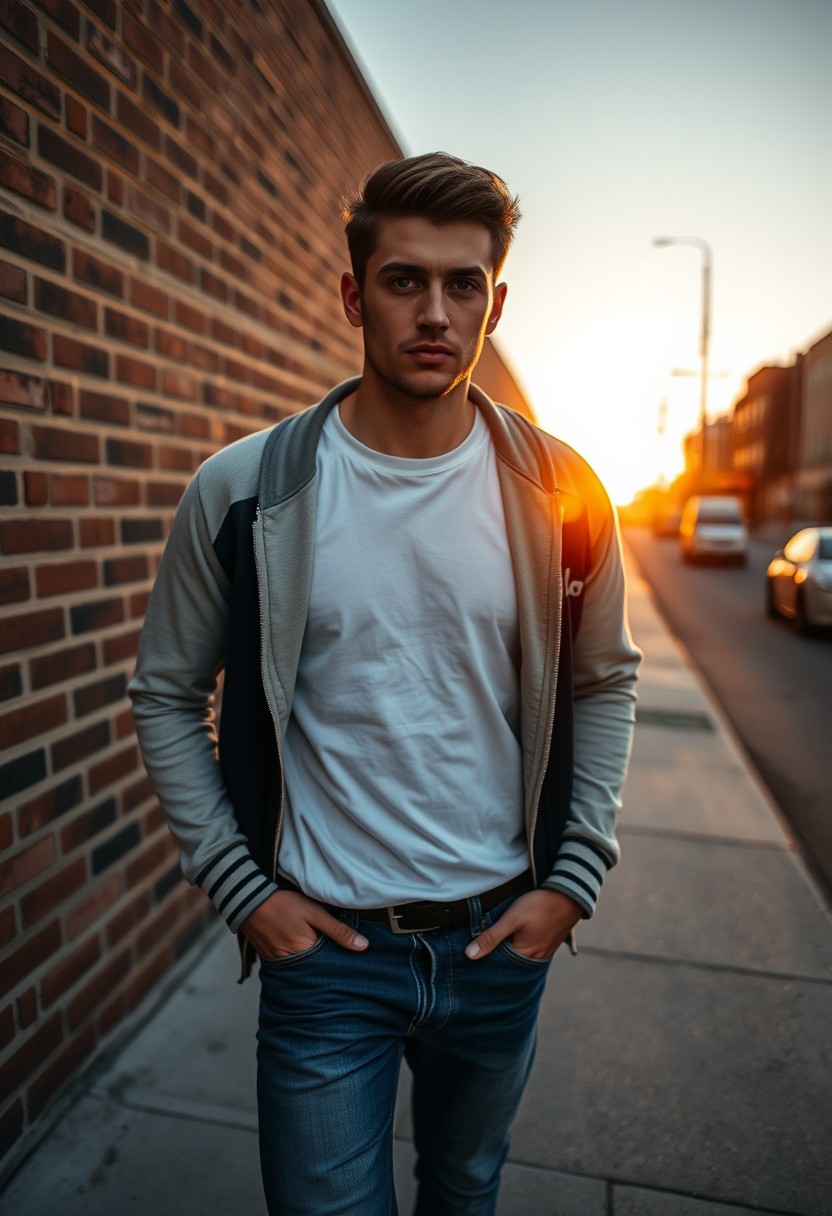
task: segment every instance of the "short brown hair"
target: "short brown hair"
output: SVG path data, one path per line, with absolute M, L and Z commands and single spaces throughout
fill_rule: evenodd
M 441 151 L 387 162 L 379 166 L 368 175 L 358 193 L 343 199 L 341 215 L 344 222 L 353 271 L 359 285 L 363 286 L 367 262 L 376 247 L 379 220 L 385 217 L 422 216 L 440 224 L 463 219 L 479 221 L 488 229 L 491 236 L 495 277 L 502 268 L 517 224 L 521 216 L 518 198 L 511 194 L 505 182 L 492 172 Z

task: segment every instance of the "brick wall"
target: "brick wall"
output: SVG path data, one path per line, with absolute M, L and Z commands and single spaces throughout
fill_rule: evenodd
M 0 897 L 0 1142 L 19 1155 L 39 1117 L 205 926 L 210 906 L 181 881 L 174 849 L 141 766 L 125 693 L 147 597 L 175 505 L 199 462 L 220 446 L 304 406 L 359 367 L 357 338 L 341 315 L 336 288 L 345 259 L 336 201 L 369 168 L 399 151 L 324 8 L 315 0 L 138 1 L 2 0 L 0 11 L 0 758 Z M 483 385 L 524 409 L 517 386 L 492 350 L 483 366 Z

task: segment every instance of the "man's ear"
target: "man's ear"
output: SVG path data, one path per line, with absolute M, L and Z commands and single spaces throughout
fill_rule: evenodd
M 361 328 L 363 324 L 360 289 L 354 275 L 348 272 L 343 272 L 340 283 L 340 290 L 344 312 L 349 323 L 356 328 Z
M 494 331 L 501 316 L 508 288 L 506 283 L 500 283 L 495 286 L 494 290 L 492 307 L 486 325 L 485 336 L 490 336 Z

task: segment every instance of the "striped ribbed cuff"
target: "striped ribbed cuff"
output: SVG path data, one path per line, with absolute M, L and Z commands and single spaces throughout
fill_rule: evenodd
M 587 841 L 567 838 L 563 843 L 557 857 L 551 874 L 543 885 L 565 892 L 583 908 L 587 917 L 592 916 L 604 878 L 612 863 L 604 852 Z
M 243 921 L 278 888 L 276 884 L 265 876 L 252 858 L 245 844 L 234 843 L 222 851 L 205 866 L 196 877 L 196 884 L 202 888 L 233 931 L 237 932 Z

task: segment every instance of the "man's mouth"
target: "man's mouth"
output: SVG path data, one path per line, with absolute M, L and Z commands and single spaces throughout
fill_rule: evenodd
M 455 353 L 451 348 L 442 344 L 430 343 L 419 343 L 407 348 L 407 352 L 416 358 L 418 362 L 429 364 L 440 363 Z

